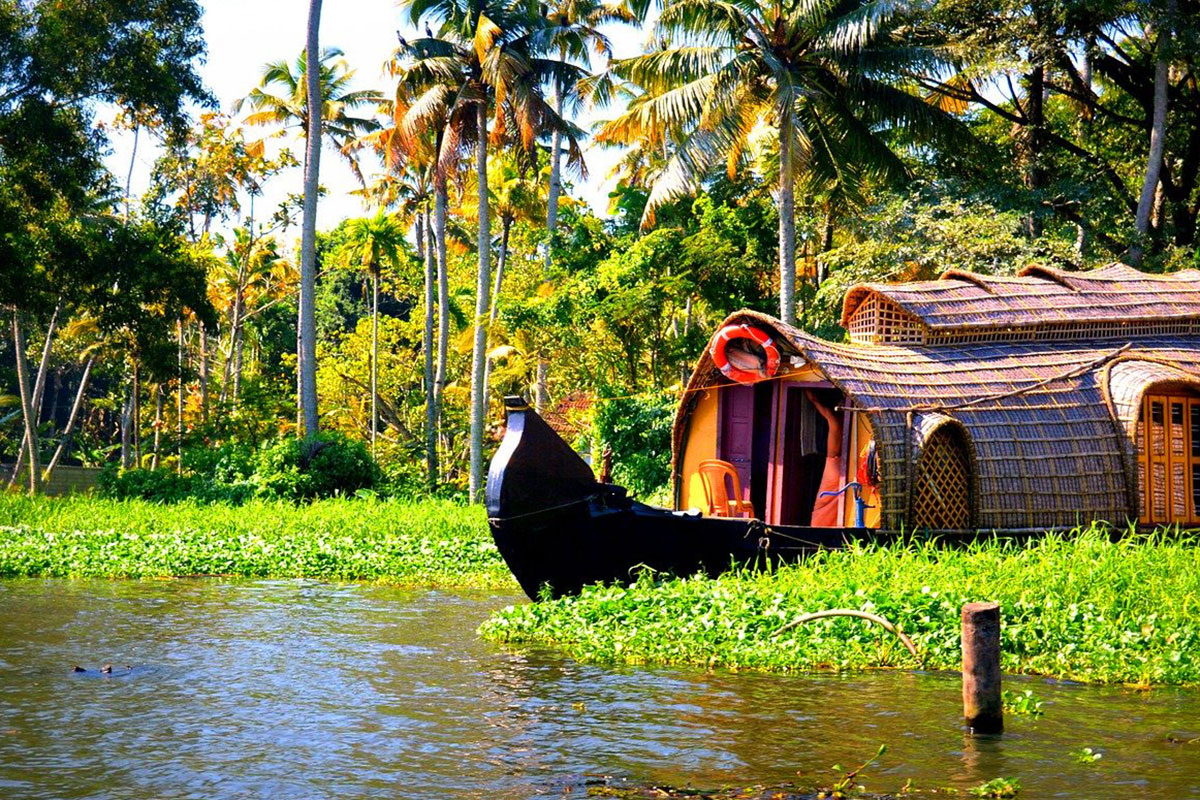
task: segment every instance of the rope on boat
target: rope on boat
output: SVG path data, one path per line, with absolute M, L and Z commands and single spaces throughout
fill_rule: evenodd
M 583 503 L 588 503 L 600 495 L 593 494 L 564 503 L 520 514 L 510 515 L 503 517 L 488 517 L 488 522 L 502 522 L 526 518 L 564 509 Z
M 825 618 L 843 616 L 860 618 L 876 623 L 897 636 L 913 656 L 920 661 L 920 657 L 914 644 L 908 636 L 883 617 L 867 612 L 851 609 L 831 609 L 801 615 L 774 632 L 770 637 L 774 638 L 785 632 L 805 623 Z

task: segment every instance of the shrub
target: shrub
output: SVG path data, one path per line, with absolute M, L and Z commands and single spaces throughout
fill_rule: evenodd
M 673 394 L 665 392 L 641 397 L 601 400 L 597 405 L 595 424 L 600 437 L 613 451 L 613 480 L 644 498 L 666 485 L 670 477 L 671 447 L 671 431 L 677 400 Z
M 284 439 L 260 451 L 253 479 L 260 496 L 298 501 L 340 495 L 351 495 L 362 489 L 372 489 L 382 482 L 381 472 L 362 443 L 350 440 L 338 433 L 320 433 L 315 442 L 298 439 Z
M 181 475 L 171 469 L 135 469 L 123 470 L 113 465 L 104 469 L 98 477 L 97 492 L 101 497 L 126 500 L 139 499 L 157 503 L 176 503 L 188 500 L 240 504 L 253 497 L 254 487 L 246 483 L 221 483 L 203 475 Z
M 257 449 L 252 445 L 240 442 L 228 442 L 217 445 L 190 447 L 184 451 L 183 460 L 185 471 L 210 477 L 215 483 L 232 484 L 248 481 L 254 473 L 257 460 Z

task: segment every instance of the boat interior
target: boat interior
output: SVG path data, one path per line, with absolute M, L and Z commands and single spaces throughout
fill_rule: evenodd
M 750 384 L 731 382 L 702 390 L 691 412 L 678 460 L 677 509 L 697 509 L 705 515 L 763 519 L 767 524 L 820 527 L 879 527 L 878 484 L 871 427 L 866 415 L 845 407 L 844 394 L 810 367 L 773 379 Z

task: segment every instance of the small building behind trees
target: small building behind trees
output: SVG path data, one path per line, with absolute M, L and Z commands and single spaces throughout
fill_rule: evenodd
M 677 413 L 673 434 L 675 507 L 725 512 L 710 506 L 700 462 L 725 461 L 738 476 L 742 498 L 767 524 L 853 526 L 857 508 L 850 489 L 836 499 L 836 522 L 822 508 L 822 493 L 856 482 L 862 486 L 865 527 L 951 530 L 1064 528 L 1096 520 L 1119 524 L 1200 523 L 1200 270 L 1153 276 L 1117 263 L 1084 273 L 1032 266 L 1009 278 L 950 271 L 934 282 L 855 285 L 845 297 L 842 321 L 849 343 L 823 341 L 757 312 L 739 311 L 725 321 L 697 365 Z

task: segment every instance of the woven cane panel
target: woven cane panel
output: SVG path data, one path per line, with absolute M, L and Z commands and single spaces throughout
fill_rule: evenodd
M 1143 521 L 1148 521 L 1146 505 L 1146 476 L 1147 466 L 1144 461 L 1137 464 L 1137 470 L 1138 518 Z
M 960 439 L 947 427 L 942 427 L 931 437 L 922 450 L 913 502 L 913 525 L 921 529 L 963 529 L 970 526 L 971 519 L 969 454 Z
M 1152 485 L 1151 502 L 1153 518 L 1157 520 L 1166 520 L 1166 465 L 1162 463 L 1153 463 L 1151 467 Z
M 1171 486 L 1172 520 L 1186 520 L 1188 516 L 1188 491 L 1185 465 L 1181 463 L 1175 463 L 1171 464 L 1172 478 Z

